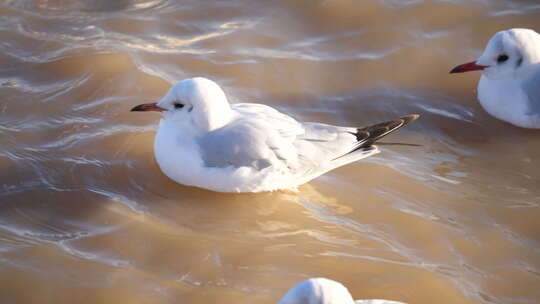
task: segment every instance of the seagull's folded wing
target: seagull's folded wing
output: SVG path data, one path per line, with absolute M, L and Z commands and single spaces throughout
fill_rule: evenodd
M 304 129 L 301 124 L 292 118 L 268 106 L 257 104 L 235 104 L 231 106 L 238 116 L 226 126 L 217 130 L 208 133 L 198 139 L 203 161 L 207 167 L 250 167 L 257 170 L 261 170 L 271 166 L 277 169 L 297 166 L 298 158 L 296 149 L 293 144 L 297 136 L 304 133 Z
M 250 167 L 257 170 L 261 170 L 271 166 L 275 170 L 286 170 L 289 174 L 300 175 L 317 171 L 320 166 L 351 151 L 357 141 L 354 133 L 357 129 L 339 127 L 317 123 L 300 123 L 291 117 L 265 105 L 244 103 L 231 105 L 238 115 L 234 120 L 223 128 L 210 132 L 199 139 L 200 149 L 204 163 L 209 167 Z

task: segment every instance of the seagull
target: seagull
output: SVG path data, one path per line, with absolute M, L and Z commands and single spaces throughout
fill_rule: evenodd
M 320 123 L 307 122 L 303 123 L 266 105 L 250 103 L 229 104 L 225 94 L 218 84 L 206 78 L 198 77 L 181 81 L 174 85 L 159 102 L 143 104 L 134 107 L 130 111 L 156 111 L 163 114 L 154 142 L 154 156 L 161 170 L 166 176 L 178 183 L 220 192 L 256 192 L 282 190 L 297 191 L 297 187 L 333 169 L 372 155 L 378 152 L 374 142 L 419 117 L 413 114 L 389 121 L 360 128 L 339 127 Z
M 490 40 L 482 55 L 475 61 L 463 64 L 452 69 L 450 73 L 461 73 L 471 71 L 481 71 L 482 75 L 478 87 L 478 98 L 482 106 L 490 115 L 519 127 L 535 129 L 540 129 L 540 34 L 530 29 L 515 28 L 496 33 Z
M 346 287 L 340 283 L 336 281 L 324 278 L 311 278 L 299 283 L 289 290 L 281 300 L 276 304 L 405 304 L 405 303 L 393 301 L 377 299 L 365 300 L 354 300 Z

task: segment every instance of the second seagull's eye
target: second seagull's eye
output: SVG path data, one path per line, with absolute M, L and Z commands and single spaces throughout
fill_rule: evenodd
M 180 109 L 184 107 L 184 104 L 178 103 L 174 103 L 175 110 L 176 109 Z
M 503 55 L 499 55 L 497 59 L 497 62 L 500 63 L 507 61 L 510 58 L 505 54 L 501 54 Z

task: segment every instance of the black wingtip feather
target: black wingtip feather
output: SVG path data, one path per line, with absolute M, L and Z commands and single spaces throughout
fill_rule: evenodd
M 405 120 L 404 121 L 404 125 L 408 124 L 410 122 L 415 120 L 419 118 L 421 116 L 418 114 L 411 114 L 404 116 L 399 119 Z
M 350 152 L 353 152 L 359 149 L 368 147 L 375 143 L 378 140 L 398 129 L 419 118 L 421 116 L 418 114 L 410 114 L 397 119 L 363 127 L 357 129 L 355 135 L 359 144 L 355 149 Z
M 400 118 L 359 128 L 357 128 L 356 132 L 350 132 L 351 134 L 356 136 L 357 143 L 351 151 L 341 156 L 336 158 L 337 159 L 350 154 L 358 150 L 367 151 L 370 149 L 376 149 L 372 145 L 378 140 L 398 129 L 419 118 L 421 116 L 418 114 L 410 114 Z

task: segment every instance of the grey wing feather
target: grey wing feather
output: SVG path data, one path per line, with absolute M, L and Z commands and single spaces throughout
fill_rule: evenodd
M 318 123 L 309 122 L 303 124 L 306 132 L 298 137 L 295 144 L 299 153 L 300 160 L 308 163 L 312 165 L 315 164 L 330 161 L 334 158 L 345 154 L 351 151 L 354 147 L 356 140 L 354 134 L 356 130 L 354 128 L 340 127 Z
M 237 127 L 228 127 L 213 131 L 206 134 L 198 139 L 201 155 L 206 167 L 219 167 L 221 168 L 230 166 L 237 167 L 252 167 L 261 170 L 271 165 L 269 160 L 264 157 L 264 152 L 258 148 L 260 144 L 256 130 L 235 126 Z
M 302 125 L 292 118 L 268 106 L 257 104 L 235 104 L 231 107 L 239 114 L 239 118 L 222 128 L 208 133 L 198 138 L 202 159 L 207 167 L 251 167 L 258 170 L 266 168 L 279 161 L 285 163 L 296 158 L 292 144 L 296 136 L 304 132 Z

